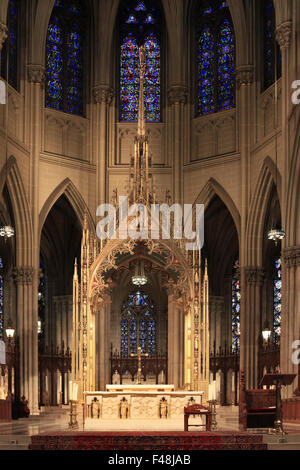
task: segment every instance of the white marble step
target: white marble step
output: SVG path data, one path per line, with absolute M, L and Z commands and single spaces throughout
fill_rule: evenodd
M 4 450 L 11 451 L 21 451 L 28 450 L 28 445 L 18 445 L 0 444 L 0 451 L 6 451 Z
M 268 450 L 274 451 L 281 450 L 286 450 L 284 451 L 290 450 L 288 451 L 296 450 L 300 451 L 300 443 L 288 443 L 284 444 L 268 444 Z

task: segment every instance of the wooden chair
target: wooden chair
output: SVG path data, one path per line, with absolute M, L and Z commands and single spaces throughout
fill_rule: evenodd
M 199 427 L 204 426 L 206 427 L 206 431 L 210 431 L 211 429 L 211 411 L 206 407 L 202 405 L 198 404 L 194 404 L 184 408 L 184 431 L 187 432 L 190 425 L 191 426 L 195 426 Z M 203 414 L 206 418 L 206 423 L 204 424 L 195 424 L 189 425 L 188 423 L 189 417 L 192 415 L 198 415 L 203 416 Z

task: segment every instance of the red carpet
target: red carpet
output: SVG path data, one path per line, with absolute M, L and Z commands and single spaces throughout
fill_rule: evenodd
M 32 436 L 29 450 L 110 450 L 108 451 L 141 450 L 267 450 L 267 445 L 263 443 L 263 437 L 260 435 L 241 433 L 214 432 L 65 432 L 61 433 L 48 433 Z

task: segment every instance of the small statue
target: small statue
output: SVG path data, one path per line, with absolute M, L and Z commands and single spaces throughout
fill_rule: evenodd
M 101 412 L 100 404 L 99 400 L 95 397 L 92 402 L 91 405 L 91 418 L 94 419 L 99 419 L 100 417 L 100 410 Z
M 171 205 L 171 203 L 172 199 L 170 190 L 166 190 L 166 195 L 165 200 L 166 204 Z
M 112 204 L 116 207 L 117 207 L 118 201 L 118 190 L 117 188 L 112 191 L 112 196 L 111 201 L 112 199 Z
M 192 397 L 190 397 L 188 401 L 188 402 L 187 406 L 191 406 L 196 404 L 195 399 Z M 197 415 L 193 415 L 193 418 L 197 417 L 195 416 Z
M 188 406 L 194 405 L 195 403 L 195 399 L 192 397 L 190 397 L 188 401 Z
M 163 397 L 160 401 L 160 418 L 162 418 L 166 419 L 168 416 L 168 404 L 167 400 Z
M 128 403 L 125 397 L 121 400 L 120 405 L 120 418 L 123 419 L 128 419 L 129 412 Z

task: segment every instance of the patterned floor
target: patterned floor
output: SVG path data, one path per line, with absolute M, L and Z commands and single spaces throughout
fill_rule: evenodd
M 68 431 L 69 413 L 68 408 L 55 407 L 50 409 L 44 410 L 41 415 L 22 419 L 8 423 L 0 423 L 0 450 L 9 449 L 18 449 L 27 448 L 30 436 L 42 433 Z M 149 420 L 145 421 L 141 420 L 87 420 L 83 429 L 82 416 L 80 413 L 78 416 L 79 431 L 155 431 L 183 431 L 183 420 L 172 419 L 168 420 Z M 285 438 L 286 442 L 280 443 L 280 436 L 275 436 L 265 435 L 265 441 L 269 444 L 271 449 L 287 448 L 300 450 L 300 423 L 298 424 L 285 424 L 285 430 L 289 433 Z M 217 409 L 217 431 L 238 431 L 238 411 L 237 407 L 223 407 Z M 191 431 L 197 431 L 201 432 L 205 428 L 190 428 Z

